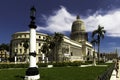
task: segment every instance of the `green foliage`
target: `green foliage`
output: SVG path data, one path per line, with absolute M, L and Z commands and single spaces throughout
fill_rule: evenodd
M 28 64 L 0 64 L 0 69 L 4 69 L 11 68 L 26 68 L 30 65 Z
M 54 63 L 37 63 L 38 67 L 47 67 L 47 65 L 53 65 L 55 67 L 66 67 L 71 66 L 72 67 L 73 66 L 77 66 L 91 64 L 92 62 L 93 61 L 88 61 L 84 63 L 79 61 L 76 61 L 72 62 L 68 62 Z M 0 64 L 0 69 L 4 69 L 13 68 L 28 68 L 29 64 Z M 104 65 L 102 64 L 106 65 L 110 65 L 111 66 L 113 64 L 107 64 L 106 62 L 106 64 L 102 62 L 99 64 Z
M 100 45 L 101 37 L 103 40 L 104 36 L 104 35 L 106 32 L 104 29 L 104 27 L 102 27 L 99 25 L 98 24 L 98 29 L 94 30 L 92 33 L 92 38 L 96 40 L 97 40 L 98 48 L 98 61 L 99 63 L 100 51 L 99 52 L 100 49 Z
M 83 63 L 79 61 L 75 61 L 73 62 L 69 62 L 69 65 L 67 66 L 79 66 Z
M 21 41 L 23 42 L 23 47 L 26 49 L 30 48 L 29 47 L 29 42 L 30 41 L 26 40 Z
M 92 64 L 94 62 L 92 61 L 85 61 L 86 66 L 88 64 Z
M 37 63 L 38 67 L 47 67 L 47 63 Z
M 0 46 L 0 50 L 5 50 L 9 51 L 9 44 L 5 44 L 3 42 Z
M 43 43 L 41 50 L 44 54 L 48 54 L 49 50 L 49 46 L 48 43 Z
M 65 62 L 53 63 L 51 64 L 55 67 L 62 67 L 75 66 L 79 66 L 83 63 L 79 61 L 75 61 L 73 62 Z
M 68 66 L 67 63 L 63 63 L 65 62 L 61 63 L 53 63 L 52 65 L 55 67 L 63 67 Z

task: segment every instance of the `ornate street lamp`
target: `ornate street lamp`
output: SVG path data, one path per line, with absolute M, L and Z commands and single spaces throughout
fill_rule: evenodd
M 30 51 L 29 55 L 30 57 L 30 63 L 29 67 L 26 72 L 25 80 L 38 80 L 40 77 L 38 67 L 36 64 L 36 30 L 37 26 L 35 24 L 35 18 L 36 8 L 35 10 L 34 5 L 30 10 L 30 15 L 31 21 L 29 25 L 30 31 Z

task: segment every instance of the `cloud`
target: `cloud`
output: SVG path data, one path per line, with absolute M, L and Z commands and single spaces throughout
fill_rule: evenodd
M 99 24 L 103 26 L 104 26 L 104 27 L 107 32 L 107 34 L 106 32 L 107 36 L 116 37 L 120 37 L 120 28 L 119 30 L 120 24 L 120 10 L 119 9 L 115 10 L 109 11 L 105 14 L 104 15 L 100 14 L 102 11 L 97 11 L 92 15 L 90 15 L 87 17 L 81 19 L 85 22 L 86 27 L 86 31 L 91 32 L 96 29 L 97 29 L 97 27 Z M 52 33 L 57 32 L 61 32 L 63 33 L 67 31 L 71 31 L 71 28 L 73 21 L 77 20 L 76 19 L 76 15 L 69 13 L 71 12 L 66 11 L 68 10 L 64 7 L 62 5 L 60 9 L 53 12 L 54 14 L 49 16 L 43 15 L 44 21 L 45 19 L 46 26 L 38 26 L 37 31 L 42 31 L 40 30 L 48 31 Z M 83 16 L 85 15 L 81 15 L 79 16 Z
M 44 15 L 43 16 L 43 17 L 45 20 L 47 26 L 38 26 L 37 30 L 39 31 L 40 30 L 46 30 L 53 33 L 54 32 L 62 32 L 63 33 L 67 31 L 70 31 L 71 29 L 72 22 L 75 20 L 75 16 L 74 15 L 69 13 L 66 9 L 65 7 L 61 6 L 61 8 L 59 10 L 55 11 L 54 10 L 54 15 L 52 15 L 48 17 Z
M 107 32 L 107 36 L 116 37 L 120 37 L 120 29 L 119 28 L 120 24 L 119 20 L 120 22 L 120 11 L 118 8 L 117 10 L 109 11 L 107 11 L 109 12 L 104 15 L 98 14 L 94 13 L 96 14 L 90 16 L 85 19 L 84 20 L 85 23 L 87 27 L 87 31 L 94 31 L 92 30 L 97 29 L 97 25 L 99 25 L 99 24 L 103 26 L 104 26 L 104 27 Z

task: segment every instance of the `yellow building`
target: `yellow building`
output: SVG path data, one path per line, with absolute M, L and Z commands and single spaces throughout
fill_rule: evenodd
M 25 41 L 27 41 L 29 46 L 29 38 L 30 38 L 29 33 L 30 32 L 26 31 L 24 32 L 16 32 L 16 33 L 12 35 L 11 46 L 11 50 L 10 54 L 11 52 L 11 57 L 13 57 L 17 56 L 17 61 L 21 61 L 19 62 L 24 61 L 25 61 L 26 56 L 28 59 L 29 51 L 29 47 L 26 51 L 25 49 L 23 45 L 24 45 Z M 45 39 L 47 35 L 42 33 L 37 33 L 36 36 L 36 48 L 37 58 L 38 56 L 37 61 L 40 59 L 41 61 L 41 47 L 44 42 L 44 38 Z
M 7 60 L 9 57 L 9 52 L 5 50 L 0 50 L 0 61 L 7 61 Z

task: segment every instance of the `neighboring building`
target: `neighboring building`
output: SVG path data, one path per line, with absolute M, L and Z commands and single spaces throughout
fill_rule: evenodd
M 73 22 L 71 33 L 71 37 L 69 38 L 65 36 L 63 38 L 63 43 L 62 41 L 61 46 L 58 53 L 59 59 L 59 61 L 79 61 L 88 60 L 92 60 L 93 52 L 92 43 L 91 45 L 88 41 L 88 35 L 85 28 L 84 23 L 84 22 L 80 20 L 79 16 L 77 16 L 77 20 Z M 17 61 L 27 61 L 24 59 L 28 58 L 29 50 L 29 49 L 28 47 L 26 54 L 25 52 L 25 48 L 23 47 L 24 41 L 28 40 L 29 42 L 29 32 L 18 32 L 12 35 L 11 46 L 11 57 L 13 57 L 17 56 Z M 39 33 L 37 31 L 36 41 L 37 39 L 36 45 L 37 61 L 43 61 L 45 56 L 44 55 L 41 51 L 41 46 L 43 45 L 44 41 L 45 37 L 46 39 L 47 34 Z
M 17 56 L 17 61 L 21 61 L 19 62 L 24 61 L 25 61 L 26 56 L 28 59 L 29 51 L 29 47 L 26 51 L 26 54 L 25 52 L 25 48 L 23 46 L 26 40 L 28 41 L 28 45 L 29 45 L 29 41 L 30 35 L 29 37 L 29 32 L 28 31 L 26 32 L 16 32 L 16 33 L 12 35 L 11 46 L 11 48 L 10 55 L 11 53 L 10 57 L 13 58 L 16 56 Z M 41 51 L 41 47 L 44 42 L 44 38 L 45 39 L 47 35 L 42 33 L 37 33 L 36 36 L 36 49 L 37 57 L 37 61 L 40 60 L 41 60 L 41 54 L 42 56 Z
M 114 52 L 110 52 L 112 53 L 101 53 L 100 56 L 101 61 L 102 60 L 107 60 L 105 61 L 117 59 L 118 58 L 118 54 Z
M 0 62 L 3 61 L 7 61 L 7 60 L 9 57 L 9 52 L 5 50 L 0 50 Z

